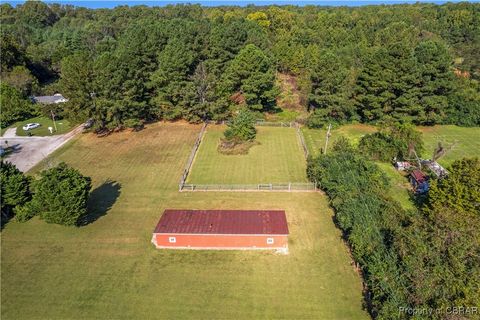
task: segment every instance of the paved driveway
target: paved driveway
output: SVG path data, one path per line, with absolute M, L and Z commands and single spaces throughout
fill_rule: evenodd
M 74 136 L 82 131 L 84 125 L 81 125 L 71 131 L 63 135 L 50 136 L 44 137 L 20 137 L 11 132 L 5 132 L 4 136 L 0 138 L 0 143 L 2 147 L 12 147 L 14 151 L 7 156 L 6 160 L 15 164 L 21 171 L 26 172 L 68 141 L 74 137 Z

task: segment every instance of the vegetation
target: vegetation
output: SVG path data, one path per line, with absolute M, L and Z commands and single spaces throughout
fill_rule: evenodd
M 153 315 L 160 318 L 263 318 L 368 319 L 368 314 L 362 310 L 362 281 L 352 267 L 347 248 L 340 239 L 340 233 L 332 222 L 332 214 L 325 197 L 317 193 L 283 193 L 178 192 L 178 180 L 201 126 L 179 123 L 156 123 L 137 133 L 123 132 L 100 139 L 92 135 L 81 135 L 55 154 L 47 163 L 65 162 L 92 178 L 92 192 L 87 204 L 96 221 L 81 228 L 63 228 L 34 219 L 26 223 L 9 222 L 2 232 L 2 278 L 1 319 L 32 318 L 75 318 L 80 314 L 87 318 L 148 318 Z M 150 242 L 152 231 L 164 209 L 174 207 L 204 209 L 218 208 L 241 209 L 285 209 L 289 225 L 289 255 L 284 255 L 255 251 L 185 251 L 156 250 Z M 275 136 L 288 135 L 295 146 L 294 131 L 280 128 L 265 128 Z M 218 138 L 223 132 L 219 129 L 213 143 L 213 156 Z M 262 139 L 263 128 L 259 128 L 258 139 Z M 299 158 L 291 163 L 302 163 L 300 150 Z M 269 160 L 262 168 L 271 168 Z
M 87 201 L 91 187 L 91 179 L 82 175 L 78 170 L 70 167 L 64 163 L 60 163 L 58 166 L 45 170 L 40 173 L 40 179 L 34 181 L 32 187 L 34 193 L 31 201 L 18 209 L 17 214 L 17 220 L 24 222 L 37 215 L 43 220 L 49 223 L 54 223 L 68 226 L 80 224 L 81 220 L 87 213 Z
M 0 115 L 0 127 L 2 128 L 7 127 L 13 123 L 17 121 L 25 119 L 30 117 L 36 113 L 33 107 L 33 104 L 24 97 L 22 95 L 18 90 L 6 83 L 2 81 L 0 85 L 0 100 L 2 109 Z
M 478 301 L 479 283 L 475 280 L 480 273 L 478 254 L 480 247 L 478 233 L 473 226 L 478 222 L 478 179 L 474 179 L 480 174 L 479 159 L 462 160 L 453 164 L 449 177 L 445 180 L 435 183 L 429 194 L 428 205 L 417 210 L 404 211 L 397 202 L 386 196 L 384 190 L 389 188 L 389 181 L 381 170 L 372 162 L 360 155 L 351 147 L 341 147 L 337 145 L 329 154 L 310 159 L 307 171 L 310 179 L 317 181 L 330 198 L 330 202 L 336 213 L 336 219 L 351 247 L 354 258 L 361 266 L 369 291 L 368 302 L 373 316 L 382 319 L 403 319 L 409 315 L 399 312 L 401 307 L 424 308 L 440 311 L 431 315 L 434 319 L 443 319 L 446 315 L 446 308 L 452 305 L 475 306 Z M 454 188 L 459 188 L 459 192 L 451 192 Z M 466 201 L 456 201 L 457 197 Z
M 17 167 L 9 162 L 3 162 L 2 160 L 0 168 L 0 183 L 1 187 L 0 198 L 2 219 L 2 226 L 9 218 L 13 216 L 14 210 L 17 206 L 22 206 L 30 200 L 30 183 L 29 178 L 24 175 Z
M 362 137 L 359 144 L 359 151 L 373 160 L 379 160 L 385 162 L 391 162 L 395 160 L 400 160 L 415 159 L 414 151 L 419 158 L 424 148 L 421 133 L 415 129 L 412 125 L 404 124 L 394 124 L 381 127 L 379 131 Z
M 74 122 L 92 118 L 98 131 L 109 131 L 125 127 L 141 128 L 145 121 L 182 118 L 192 122 L 229 119 L 240 106 L 259 112 L 275 112 L 278 98 L 283 106 L 287 106 L 277 87 L 276 74 L 289 75 L 295 82 L 295 103 L 312 112 L 307 122 L 312 127 L 322 127 L 326 122 L 340 124 L 353 121 L 372 123 L 390 120 L 426 125 L 439 124 L 453 124 L 471 126 L 480 125 L 479 64 L 479 3 L 463 3 L 368 6 L 355 8 L 341 7 L 250 6 L 243 8 L 226 6 L 218 8 L 183 5 L 161 7 L 123 6 L 110 10 L 97 10 L 31 1 L 14 8 L 6 3 L 1 5 L 2 82 L 15 89 L 15 93 L 2 89 L 2 99 L 11 101 L 4 125 L 30 116 L 25 100 L 30 94 L 62 92 L 70 101 L 63 105 L 59 114 Z
M 255 125 L 256 120 L 254 114 L 247 110 L 243 109 L 228 123 L 228 127 L 224 133 L 224 139 L 221 139 L 218 148 L 218 152 L 225 154 L 247 154 L 249 149 L 256 144 L 255 139 L 257 131 Z
M 234 117 L 232 121 L 227 124 L 228 126 L 224 133 L 225 139 L 229 141 L 235 140 L 241 142 L 250 141 L 256 138 L 255 118 L 254 114 L 245 110 L 240 110 L 240 112 Z

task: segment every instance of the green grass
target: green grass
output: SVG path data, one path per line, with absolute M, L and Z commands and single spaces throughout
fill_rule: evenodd
M 284 109 L 276 113 L 272 113 L 267 115 L 266 121 L 277 122 L 292 122 L 296 120 L 301 114 L 300 112 L 296 110 Z
M 442 142 L 443 146 L 447 147 L 454 144 L 453 148 L 449 151 L 448 151 L 444 157 L 440 158 L 438 162 L 444 166 L 449 166 L 454 161 L 466 157 L 480 157 L 480 127 L 473 127 L 469 128 L 450 125 L 444 125 L 446 126 L 419 127 L 419 130 L 422 131 L 426 150 L 423 155 L 426 158 L 431 158 L 434 150 L 437 146 L 438 142 Z
M 75 228 L 47 224 L 37 219 L 22 224 L 10 221 L 2 232 L 2 258 L 1 319 L 199 319 L 249 319 L 268 318 L 301 319 L 369 319 L 362 309 L 362 288 L 360 278 L 351 265 L 351 260 L 339 230 L 332 223 L 332 212 L 324 195 L 317 193 L 242 193 L 178 192 L 177 187 L 179 177 L 200 127 L 180 124 L 155 124 L 138 133 L 122 132 L 101 139 L 86 133 L 54 155 L 54 161 L 65 161 L 93 179 L 93 194 L 89 206 L 96 215 L 105 214 L 87 226 Z M 172 251 L 155 249 L 150 242 L 151 233 L 164 208 L 285 209 L 290 229 L 290 255 L 253 251 Z
M 412 209 L 415 207 L 413 202 L 411 200 L 411 187 L 408 179 L 405 174 L 396 170 L 390 163 L 375 162 L 384 172 L 390 180 L 391 187 L 388 191 L 388 195 L 401 204 L 403 208 L 408 209 Z
M 327 149 L 331 148 L 334 142 L 340 137 L 345 137 L 351 140 L 353 144 L 358 144 L 358 143 L 363 135 L 375 132 L 376 128 L 372 126 L 360 124 L 353 124 L 349 125 L 346 125 L 332 130 L 331 135 Z M 325 144 L 327 129 L 311 129 L 304 127 L 302 129 L 307 147 L 311 155 L 315 156 L 319 155 L 321 151 L 325 148 Z
M 293 128 L 269 127 L 257 127 L 257 140 L 259 144 L 252 147 L 247 155 L 225 155 L 218 152 L 217 147 L 220 140 L 223 136 L 224 126 L 208 126 L 207 131 L 197 153 L 187 182 L 199 184 L 237 184 L 262 183 L 307 182 L 306 173 L 306 162 L 300 146 L 299 140 Z
M 54 128 L 53 122 L 51 118 L 41 116 L 21 121 L 9 127 L 17 127 L 16 135 L 21 136 L 27 136 L 29 131 L 33 136 L 49 136 L 51 135 L 48 129 L 50 126 Z M 53 131 L 53 135 L 62 134 L 66 133 L 72 129 L 70 122 L 66 119 L 62 119 L 60 120 L 56 120 L 57 131 Z M 39 123 L 42 125 L 38 128 L 27 131 L 25 131 L 21 128 L 28 123 Z

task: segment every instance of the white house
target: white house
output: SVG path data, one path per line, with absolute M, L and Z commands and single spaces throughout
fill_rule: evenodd
M 33 100 L 35 103 L 48 104 L 54 104 L 63 103 L 69 101 L 61 94 L 57 93 L 52 96 L 35 96 L 34 95 Z

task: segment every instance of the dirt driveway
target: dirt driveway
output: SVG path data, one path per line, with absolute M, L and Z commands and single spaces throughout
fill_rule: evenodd
M 63 135 L 50 136 L 44 137 L 23 137 L 15 136 L 10 132 L 2 137 L 0 137 L 0 143 L 3 148 L 8 147 L 12 147 L 14 151 L 6 157 L 6 161 L 11 162 L 16 165 L 19 170 L 26 172 L 68 141 L 83 130 L 83 125 L 80 125 L 71 131 Z

